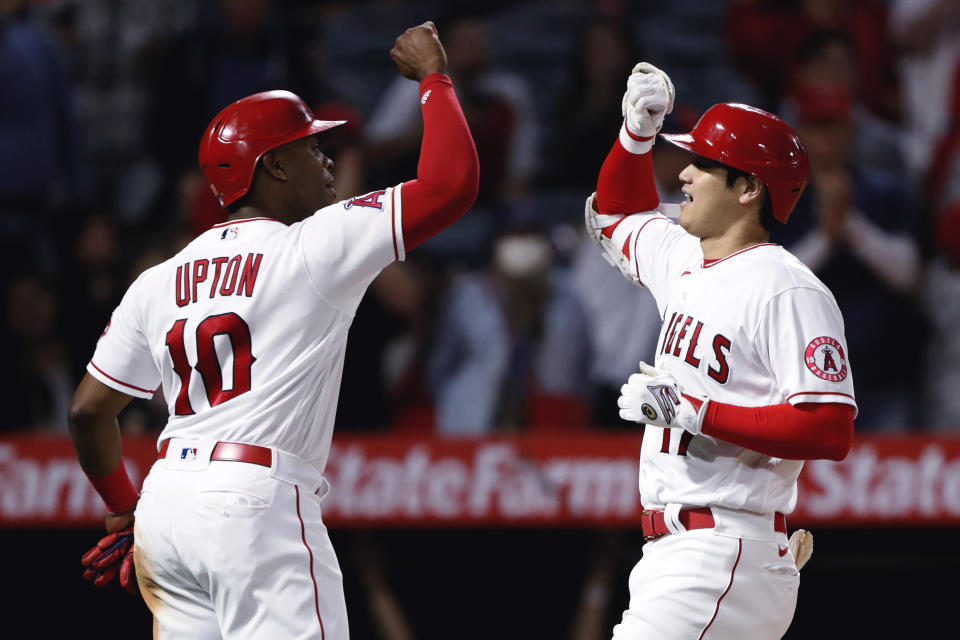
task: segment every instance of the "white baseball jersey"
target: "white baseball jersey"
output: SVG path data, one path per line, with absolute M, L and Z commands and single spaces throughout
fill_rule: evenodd
M 134 397 L 149 398 L 161 384 L 171 414 L 159 440 L 174 438 L 217 440 L 274 446 L 308 460 L 323 470 L 331 441 L 349 327 L 364 292 L 376 275 L 391 262 L 404 259 L 401 220 L 401 187 L 397 186 L 327 206 L 303 221 L 289 226 L 272 219 L 256 218 L 218 224 L 196 238 L 174 257 L 144 272 L 129 288 L 99 341 L 87 371 L 108 386 Z
M 673 375 L 685 392 L 732 405 L 752 407 L 791 403 L 844 403 L 856 407 L 842 317 L 832 294 L 807 267 L 778 244 L 759 244 L 705 264 L 699 241 L 662 214 L 672 205 L 661 205 L 658 211 L 629 216 L 616 229 L 612 239 L 616 247 L 628 246 L 632 269 L 655 297 L 663 322 L 656 351 L 655 366 Z M 644 507 L 661 509 L 669 503 L 724 507 L 762 513 L 791 512 L 796 505 L 797 479 L 804 461 L 775 458 L 703 435 L 694 436 L 683 430 L 647 426 L 643 440 L 640 469 L 640 492 Z

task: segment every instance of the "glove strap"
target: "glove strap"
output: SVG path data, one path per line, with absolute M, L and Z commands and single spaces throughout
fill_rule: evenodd
M 120 465 L 112 472 L 106 476 L 94 477 L 86 474 L 96 490 L 103 500 L 109 512 L 114 513 L 125 513 L 133 510 L 136 506 L 139 496 L 128 476 L 125 466 L 121 460 Z
M 683 398 L 689 402 L 696 412 L 696 434 L 702 433 L 703 424 L 704 422 L 707 409 L 710 404 L 708 398 L 694 396 L 684 393 L 682 393 Z

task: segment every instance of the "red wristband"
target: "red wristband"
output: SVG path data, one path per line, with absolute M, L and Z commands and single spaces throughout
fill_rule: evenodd
M 623 127 L 631 139 L 640 142 L 645 142 L 651 140 L 654 136 L 643 137 L 633 133 L 628 126 Z
M 133 510 L 137 503 L 139 496 L 128 476 L 125 466 L 122 461 L 117 469 L 108 475 L 94 478 L 88 474 L 88 478 L 104 502 L 109 512 L 114 513 L 125 513 Z

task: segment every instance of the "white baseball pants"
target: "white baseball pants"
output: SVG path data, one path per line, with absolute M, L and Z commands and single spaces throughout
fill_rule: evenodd
M 757 516 L 740 517 L 734 512 L 713 510 L 718 527 L 711 529 L 699 529 L 669 534 L 644 544 L 642 559 L 636 564 L 629 577 L 630 602 L 621 622 L 613 628 L 613 640 L 647 640 L 651 638 L 666 640 L 770 640 L 782 638 L 791 623 L 796 606 L 799 584 L 799 572 L 787 547 L 787 536 L 773 530 L 772 516 L 765 519 L 769 524 L 759 521 Z
M 135 562 L 140 590 L 154 617 L 154 638 L 347 640 L 349 634 L 340 567 L 321 517 L 321 488 L 327 487 L 318 470 L 296 456 L 274 449 L 271 468 L 244 462 L 208 460 L 214 443 L 174 439 L 169 444 L 174 454 L 156 461 L 147 478 L 135 514 Z M 186 450 L 183 460 L 174 452 Z

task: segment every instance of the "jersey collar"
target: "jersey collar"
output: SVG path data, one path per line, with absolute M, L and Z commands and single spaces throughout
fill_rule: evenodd
M 256 221 L 265 221 L 280 222 L 280 221 L 272 218 L 266 217 L 256 217 L 250 218 L 241 219 L 233 221 L 228 221 L 221 223 L 216 224 L 209 228 L 214 229 L 240 224 L 244 223 Z
M 705 269 L 748 251 L 761 247 L 770 246 L 780 246 L 775 243 L 760 243 L 740 250 L 723 258 L 715 259 L 704 259 L 702 267 Z

